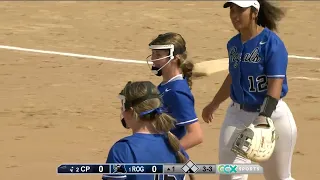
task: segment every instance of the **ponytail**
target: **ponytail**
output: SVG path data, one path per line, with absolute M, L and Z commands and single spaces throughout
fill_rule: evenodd
M 181 62 L 181 66 L 182 72 L 188 83 L 190 89 L 192 89 L 192 78 L 194 65 L 191 61 L 185 60 L 184 60 L 182 64 Z
M 189 88 L 192 89 L 192 84 L 193 86 L 192 80 L 194 65 L 192 61 L 188 60 L 188 55 L 186 50 L 184 48 L 183 53 L 180 53 L 178 57 L 178 65 L 182 71 L 182 73 L 184 77 L 187 81 Z
M 180 143 L 177 137 L 170 132 L 170 131 L 174 126 L 175 119 L 172 118 L 172 117 L 165 113 L 163 113 L 158 115 L 157 116 L 155 122 L 154 120 L 154 125 L 157 130 L 161 132 L 166 132 L 166 137 L 167 135 L 168 140 L 171 150 L 175 153 L 176 159 L 178 163 L 185 163 L 187 162 L 187 158 L 183 155 L 180 149 Z M 195 178 L 193 174 L 189 174 L 189 176 L 190 180 L 194 180 Z
M 281 20 L 285 15 L 284 11 L 280 8 L 275 6 L 266 0 L 258 0 L 258 1 L 260 4 L 260 9 L 258 13 L 257 24 L 263 27 L 266 27 L 271 30 L 276 31 L 278 30 L 277 22 Z
M 185 163 L 187 162 L 187 158 L 184 156 L 180 150 L 180 143 L 176 136 L 174 135 L 169 131 L 168 133 L 167 131 L 167 135 L 169 143 L 171 148 L 175 153 L 176 158 L 179 164 L 180 163 Z M 190 180 L 194 180 L 195 178 L 193 174 L 189 174 L 189 176 Z

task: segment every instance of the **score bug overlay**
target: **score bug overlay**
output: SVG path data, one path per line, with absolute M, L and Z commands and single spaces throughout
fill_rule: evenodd
M 106 174 L 110 173 L 110 166 L 106 164 L 61 164 L 57 169 L 57 173 L 60 174 L 75 174 L 91 173 Z
M 218 174 L 263 174 L 263 169 L 261 166 L 254 164 L 219 164 L 216 166 L 216 170 Z
M 57 169 L 57 174 L 121 174 L 125 175 L 142 174 L 166 174 L 170 175 L 179 174 L 232 174 L 262 174 L 264 169 L 260 166 L 255 164 L 195 164 L 190 159 L 187 163 L 183 164 L 153 164 L 149 163 L 137 164 L 132 163 L 128 164 L 116 164 L 112 163 L 106 164 L 64 164 L 60 165 Z
M 163 165 L 161 164 L 61 164 L 57 169 L 57 173 L 60 174 L 112 174 L 162 174 L 163 172 Z

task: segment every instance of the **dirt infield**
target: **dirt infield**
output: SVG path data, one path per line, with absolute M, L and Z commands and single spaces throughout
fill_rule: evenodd
M 161 81 L 151 73 L 146 64 L 130 64 L 15 51 L 0 49 L 0 172 L 0 180 L 19 180 L 23 179 L 38 180 L 42 179 L 79 180 L 100 179 L 99 175 L 62 176 L 56 174 L 56 167 L 62 163 L 104 163 L 110 147 L 118 139 L 131 133 L 122 128 L 119 119 L 119 102 L 116 97 L 118 93 L 128 80 L 145 80 L 149 78 L 156 84 Z M 226 42 L 235 33 L 229 20 L 228 11 L 222 8 L 223 1 L 213 2 L 113 2 L 0 2 L 0 45 L 8 45 L 28 48 L 76 53 L 118 58 L 143 60 L 150 53 L 147 47 L 148 42 L 160 33 L 172 31 L 181 33 L 186 39 L 190 57 L 195 62 L 226 58 Z M 289 93 L 285 100 L 291 108 L 295 117 L 298 129 L 298 138 L 293 161 L 292 174 L 297 180 L 320 179 L 320 174 L 316 163 L 320 161 L 318 154 L 320 147 L 315 139 L 319 135 L 320 119 L 319 109 L 320 103 L 320 81 L 316 79 L 308 80 L 301 78 L 289 79 L 295 77 L 320 78 L 320 61 L 290 59 L 288 68 L 289 86 Z M 320 25 L 320 2 L 287 2 L 277 3 L 286 8 L 287 15 L 280 25 L 279 33 L 286 44 L 290 55 L 320 57 L 320 51 L 318 30 Z M 209 125 L 200 120 L 205 136 L 205 142 L 188 152 L 195 163 L 217 164 L 217 150 L 219 131 L 228 101 L 219 109 L 214 123 Z M 227 72 L 223 71 L 207 77 L 194 80 L 193 92 L 195 96 L 197 113 L 201 117 L 201 111 L 221 85 Z M 211 180 L 219 179 L 217 175 L 197 175 L 198 179 Z M 263 180 L 262 175 L 253 175 L 250 179 Z

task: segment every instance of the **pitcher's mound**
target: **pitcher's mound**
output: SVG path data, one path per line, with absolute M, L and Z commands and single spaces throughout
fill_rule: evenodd
M 223 58 L 225 59 L 220 59 L 216 60 L 206 61 L 198 63 L 195 64 L 194 69 L 193 75 L 196 77 L 207 76 L 211 75 L 212 74 L 217 72 L 226 70 L 228 69 L 228 65 L 229 63 L 228 58 Z

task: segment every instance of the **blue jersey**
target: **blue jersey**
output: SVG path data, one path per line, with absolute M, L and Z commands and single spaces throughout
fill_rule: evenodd
M 244 43 L 241 42 L 240 34 L 236 35 L 228 42 L 227 46 L 229 57 L 229 72 L 232 78 L 231 92 L 230 96 L 233 101 L 240 104 L 257 105 L 262 105 L 267 92 L 268 85 L 267 82 L 267 78 L 283 78 L 283 82 L 281 94 L 281 98 L 287 95 L 288 89 L 286 74 L 288 59 L 288 54 L 285 46 L 281 39 L 273 32 L 266 27 L 262 32 L 252 39 Z
M 183 78 L 181 74 L 171 79 L 171 80 L 166 83 L 161 84 L 157 87 L 160 92 L 164 106 L 168 109 L 170 115 L 176 119 L 177 123 L 175 128 L 170 131 L 180 140 L 186 133 L 186 125 L 191 124 L 198 121 L 198 119 L 194 107 L 194 98 L 188 85 L 187 81 Z
M 124 138 L 115 143 L 110 150 L 107 159 L 106 163 L 143 163 L 178 163 L 176 159 L 175 154 L 171 149 L 168 143 L 167 137 L 165 135 L 157 134 L 148 134 L 136 133 L 132 135 Z M 158 176 L 152 175 L 116 175 L 103 175 L 103 180 L 108 179 L 115 179 L 119 180 L 123 179 L 130 180 L 163 180 L 163 175 Z M 178 180 L 184 180 L 185 176 L 184 174 L 177 174 L 175 175 L 167 175 L 169 179 Z M 182 148 L 181 151 L 189 160 L 189 157 L 185 151 Z

